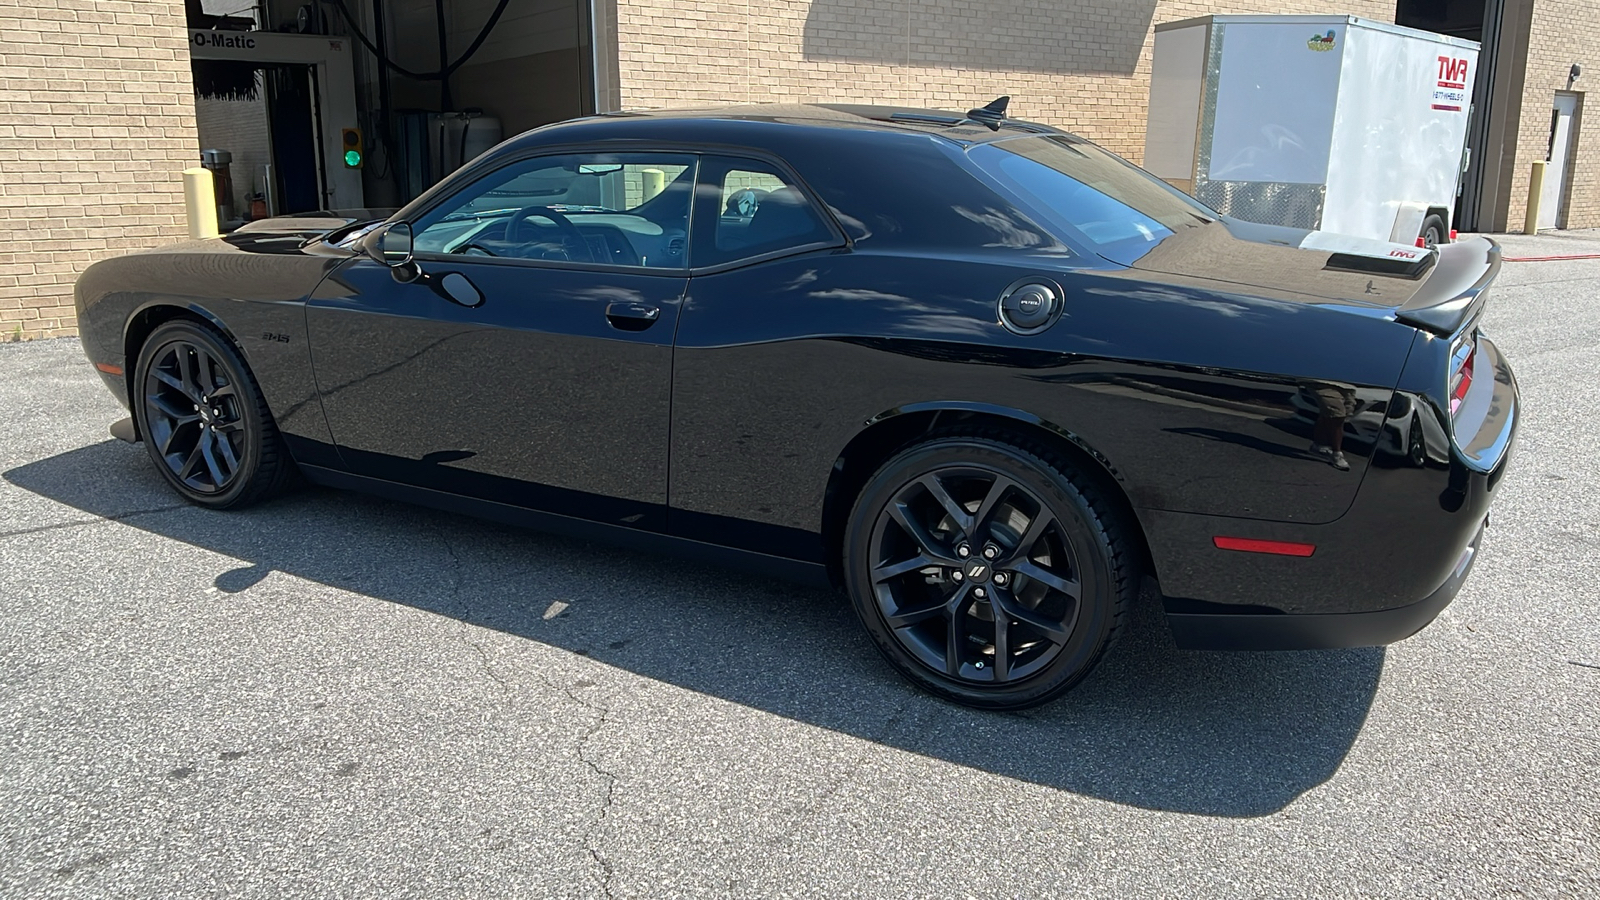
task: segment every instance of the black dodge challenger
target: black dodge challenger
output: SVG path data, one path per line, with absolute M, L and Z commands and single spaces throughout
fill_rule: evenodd
M 1246 223 L 1221 216 L 1092 143 L 990 107 L 963 115 L 876 107 L 802 106 L 604 115 L 545 127 L 504 142 L 384 221 L 336 214 L 260 221 L 227 236 L 128 255 L 93 265 L 76 284 L 85 352 L 131 415 L 112 432 L 143 445 L 174 490 L 203 507 L 237 508 L 272 495 L 295 477 L 590 538 L 609 538 L 842 586 L 887 661 L 930 692 L 973 706 L 1015 709 L 1053 699 L 1084 678 L 1118 634 L 1143 577 L 1153 577 L 1180 647 L 1317 648 L 1385 644 L 1414 634 L 1452 599 L 1468 574 L 1517 430 L 1518 393 L 1511 367 L 1477 325 L 1501 255 L 1486 238 L 1426 249 Z

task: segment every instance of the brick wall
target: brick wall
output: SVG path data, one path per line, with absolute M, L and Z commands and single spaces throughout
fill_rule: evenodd
M 1528 54 L 1505 229 L 1520 232 L 1525 218 L 1532 161 L 1545 159 L 1549 145 L 1553 102 L 1557 91 L 1571 90 L 1579 93 L 1579 108 L 1573 122 L 1577 134 L 1572 153 L 1567 217 L 1556 224 L 1563 228 L 1600 227 L 1600 15 L 1600 0 L 1534 0 Z M 1583 67 L 1585 73 L 1569 87 L 1568 72 L 1575 61 Z
M 94 259 L 167 241 L 186 233 L 180 171 L 199 162 L 182 0 L 0 0 L 0 339 L 76 334 L 71 287 L 78 273 Z
M 227 148 L 232 156 L 229 168 L 235 215 L 242 218 L 249 213 L 248 197 L 258 189 L 263 166 L 270 163 L 268 151 L 270 139 L 266 93 L 263 87 L 254 101 L 196 97 L 195 121 L 198 133 L 198 148 Z
M 1317 0 L 933 0 L 898 0 L 894 4 L 849 0 L 615 0 L 621 106 L 662 107 L 752 102 L 869 102 L 964 110 L 1004 94 L 1012 95 L 1011 114 L 1067 128 L 1138 162 L 1142 156 L 1154 24 L 1216 13 L 1328 13 L 1329 5 Z M 1345 0 L 1336 11 L 1393 22 L 1394 0 Z

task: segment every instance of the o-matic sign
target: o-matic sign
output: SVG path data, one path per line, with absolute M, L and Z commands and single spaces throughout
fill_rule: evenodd
M 252 33 L 242 32 L 233 32 L 192 30 L 191 35 L 191 40 L 194 47 L 199 48 L 248 50 L 256 48 L 256 38 Z

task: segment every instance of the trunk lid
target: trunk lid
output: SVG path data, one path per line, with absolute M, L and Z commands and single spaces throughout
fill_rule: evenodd
M 1203 227 L 1184 228 L 1160 241 L 1130 264 L 1136 269 L 1199 278 L 1312 299 L 1318 298 L 1388 310 L 1398 321 L 1446 336 L 1464 328 L 1482 306 L 1485 290 L 1500 270 L 1500 249 L 1491 239 L 1479 237 L 1428 249 L 1377 240 L 1226 219 Z

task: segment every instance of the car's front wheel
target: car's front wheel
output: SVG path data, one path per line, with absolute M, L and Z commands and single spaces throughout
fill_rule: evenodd
M 845 538 L 844 572 L 856 611 L 881 652 L 896 669 L 930 692 L 962 704 L 991 709 L 1017 709 L 1050 701 L 1076 685 L 1098 662 L 1118 632 L 1137 585 L 1136 556 L 1115 511 L 1086 478 L 1043 450 L 1005 436 L 976 431 L 948 434 L 905 449 L 881 467 L 859 495 Z
M 198 505 L 219 509 L 244 507 L 281 490 L 294 470 L 260 390 L 239 353 L 222 337 L 198 322 L 177 319 L 159 326 L 142 345 L 130 389 L 142 439 L 159 472 L 180 495 Z

